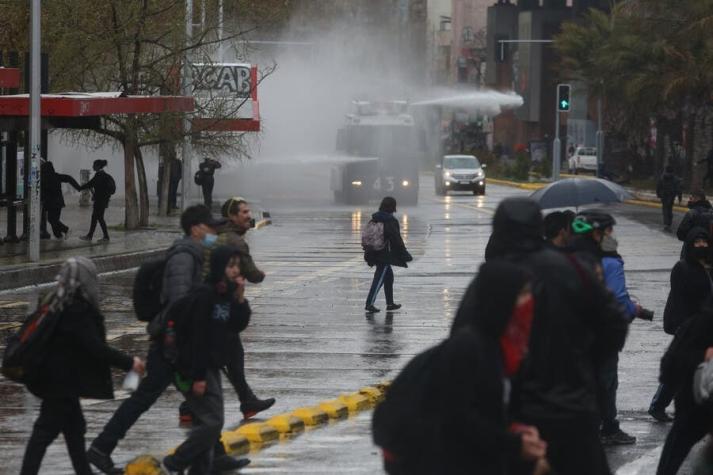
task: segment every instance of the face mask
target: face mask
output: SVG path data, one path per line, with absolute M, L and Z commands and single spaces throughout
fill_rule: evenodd
M 614 236 L 610 235 L 604 235 L 601 242 L 601 249 L 606 252 L 616 252 L 618 247 L 618 241 Z
M 518 370 L 527 350 L 534 310 L 534 298 L 530 298 L 514 308 L 509 323 L 500 339 L 500 345 L 503 356 L 504 369 L 505 373 L 508 377 L 513 376 Z
M 693 247 L 692 250 L 692 254 L 694 258 L 698 260 L 703 259 L 705 259 L 709 257 L 709 248 L 707 247 Z
M 207 233 L 202 240 L 202 243 L 204 247 L 208 247 L 209 248 L 214 246 L 217 241 L 218 237 L 216 234 L 213 234 Z

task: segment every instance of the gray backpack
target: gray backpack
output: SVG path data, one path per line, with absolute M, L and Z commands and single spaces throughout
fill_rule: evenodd
M 361 240 L 362 247 L 364 251 L 380 251 L 386 248 L 386 243 L 384 237 L 384 223 L 370 220 L 362 231 Z

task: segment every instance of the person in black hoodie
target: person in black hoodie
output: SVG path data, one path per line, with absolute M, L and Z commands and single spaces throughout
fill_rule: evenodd
M 658 180 L 656 188 L 656 195 L 661 200 L 662 206 L 664 230 L 670 232 L 673 216 L 673 207 L 675 198 L 678 197 L 679 205 L 682 200 L 682 194 L 681 179 L 674 174 L 673 166 L 667 165 L 664 172 Z
M 41 203 L 43 208 L 41 226 L 41 238 L 50 238 L 46 228 L 47 221 L 51 226 L 53 234 L 56 238 L 67 238 L 69 229 L 65 224 L 61 222 L 61 212 L 65 204 L 61 187 L 62 183 L 68 183 L 79 192 L 80 186 L 72 176 L 56 173 L 53 164 L 48 160 L 43 160 L 41 164 Z
M 110 197 L 115 193 L 116 187 L 113 178 L 103 170 L 107 165 L 107 160 L 95 160 L 93 163 L 94 177 L 88 182 L 80 187 L 80 190 L 90 189 L 92 192 L 93 208 L 90 228 L 88 234 L 79 238 L 86 241 L 91 241 L 98 222 L 101 227 L 103 237 L 99 242 L 109 242 L 109 236 L 104 216 L 105 211 L 109 204 Z
M 372 221 L 384 223 L 384 240 L 386 247 L 381 250 L 366 250 L 364 256 L 365 260 L 370 267 L 376 266 L 376 268 L 370 290 L 366 300 L 365 309 L 369 314 L 381 311 L 374 304 L 379 291 L 383 284 L 388 311 L 400 309 L 401 305 L 394 302 L 393 293 L 393 286 L 394 276 L 391 266 L 408 267 L 407 262 L 411 261 L 412 257 L 406 248 L 401 235 L 398 221 L 393 215 L 396 211 L 396 200 L 392 197 L 384 197 L 378 211 L 372 215 Z
M 514 382 L 513 417 L 537 427 L 548 446 L 548 459 L 556 473 L 585 475 L 609 474 L 610 470 L 599 437 L 599 410 L 596 394 L 595 357 L 605 357 L 619 352 L 624 344 L 628 324 L 612 294 L 607 290 L 590 269 L 573 256 L 544 248 L 541 209 L 537 203 L 527 198 L 509 198 L 502 201 L 496 211 L 493 222 L 493 232 L 486 248 L 486 260 L 505 258 L 524 267 L 532 274 L 535 305 L 533 324 L 527 356 Z
M 373 416 L 373 435 L 375 443 L 383 449 L 385 471 L 392 475 L 468 474 L 499 475 L 513 473 L 518 461 L 525 460 L 531 463 L 545 456 L 546 447 L 535 428 L 521 425 L 514 430 L 509 429 L 510 421 L 508 417 L 509 379 L 515 374 L 526 351 L 534 305 L 529 275 L 516 265 L 500 260 L 482 264 L 477 276 L 468 287 L 456 316 L 448 339 L 414 358 L 393 382 L 383 403 L 378 406 Z
M 657 475 L 675 475 L 693 446 L 713 429 L 710 407 L 696 404 L 693 394 L 693 383 L 695 370 L 700 363 L 713 357 L 713 301 L 709 299 L 695 315 L 681 325 L 674 339 L 662 360 L 660 377 L 661 383 L 674 389 L 676 410 L 674 421 L 663 448 L 657 470 Z
M 681 258 L 685 258 L 685 244 L 688 233 L 695 227 L 699 227 L 711 233 L 711 224 L 713 224 L 713 207 L 707 199 L 704 190 L 697 190 L 692 192 L 687 205 L 689 210 L 684 216 L 680 223 L 676 233 L 679 240 L 683 242 L 681 254 Z
M 229 334 L 242 332 L 248 325 L 251 312 L 250 307 L 244 296 L 245 280 L 240 273 L 240 254 L 237 249 L 227 246 L 220 246 L 211 253 L 211 268 L 205 284 L 190 292 L 175 315 L 176 343 L 178 350 L 178 358 L 175 365 L 178 372 L 177 385 L 186 398 L 194 423 L 188 437 L 174 452 L 163 459 L 163 467 L 170 473 L 180 472 L 190 466 L 193 473 L 209 474 L 213 464 L 214 448 L 219 441 L 224 421 L 223 395 L 220 371 L 227 363 L 232 349 Z M 235 469 L 245 465 L 245 461 L 236 464 Z
M 59 434 L 63 434 L 76 474 L 85 475 L 92 473 L 86 457 L 84 435 L 87 429 L 78 398 L 113 399 L 113 391 L 110 366 L 143 373 L 144 363 L 138 358 L 129 356 L 107 345 L 104 318 L 99 309 L 98 282 L 96 268 L 92 261 L 84 257 L 69 258 L 63 265 L 57 277 L 57 287 L 41 302 L 48 312 L 57 315 L 59 319 L 46 349 L 46 358 L 36 381 L 28 386 L 33 393 L 42 399 L 40 414 L 34 425 L 23 460 L 21 475 L 33 475 L 39 473 L 41 462 L 47 448 Z
M 710 237 L 708 231 L 702 228 L 696 227 L 690 230 L 686 238 L 684 258 L 678 261 L 672 269 L 670 279 L 670 291 L 665 305 L 663 317 L 664 331 L 669 334 L 674 335 L 683 324 L 702 309 L 703 305 L 713 294 L 713 285 L 710 262 L 711 254 L 709 245 Z M 671 418 L 666 414 L 665 410 L 674 397 L 675 388 L 665 384 L 660 384 L 652 400 L 648 411 L 650 415 L 660 422 L 670 422 Z

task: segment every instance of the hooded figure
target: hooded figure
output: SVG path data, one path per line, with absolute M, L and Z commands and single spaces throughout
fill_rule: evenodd
M 681 324 L 700 310 L 703 304 L 712 294 L 713 284 L 711 280 L 710 269 L 705 267 L 701 261 L 710 261 L 710 247 L 694 247 L 696 240 L 710 242 L 710 236 L 707 230 L 699 227 L 694 227 L 689 231 L 684 244 L 684 253 L 685 257 L 677 262 L 672 269 L 670 279 L 670 290 L 665 307 L 663 319 L 665 331 L 669 334 L 673 335 Z
M 517 396 L 512 400 L 514 415 L 524 422 L 535 425 L 548 443 L 548 459 L 556 473 L 608 474 L 609 470 L 599 437 L 599 423 L 594 362 L 596 356 L 616 355 L 623 346 L 628 325 L 615 299 L 588 268 L 575 257 L 543 248 L 541 211 L 538 203 L 526 198 L 507 198 L 500 203 L 494 217 L 493 232 L 486 251 L 486 260 L 501 257 L 521 265 L 532 274 L 535 309 L 527 356 L 514 383 Z
M 373 420 L 373 435 L 375 443 L 384 449 L 385 470 L 391 474 L 471 474 L 507 474 L 508 463 L 520 459 L 521 436 L 508 431 L 507 402 L 509 392 L 506 380 L 517 368 L 526 348 L 533 303 L 531 296 L 518 306 L 518 294 L 529 291 L 527 273 L 515 265 L 496 261 L 482 265 L 477 277 L 470 285 L 462 301 L 448 339 L 414 358 L 395 379 L 384 401 L 376 409 Z
M 39 370 L 39 378 L 28 388 L 42 400 L 41 410 L 26 449 L 21 473 L 28 475 L 39 473 L 41 462 L 47 448 L 59 434 L 63 433 L 75 472 L 79 474 L 92 474 L 86 456 L 84 438 L 86 427 L 79 398 L 109 399 L 113 398 L 111 367 L 127 370 L 140 368 L 133 358 L 107 345 L 104 318 L 99 310 L 98 285 L 96 268 L 92 261 L 84 257 L 69 258 L 63 265 L 57 277 L 57 287 L 40 303 L 51 313 L 55 314 L 58 320 L 45 350 L 45 360 Z
M 686 239 L 690 231 L 695 227 L 700 227 L 706 230 L 710 230 L 713 222 L 713 207 L 706 197 L 704 192 L 700 190 L 692 193 L 691 197 L 687 204 L 689 211 L 685 214 L 680 223 L 676 233 L 679 240 L 684 242 L 681 257 L 684 257 Z

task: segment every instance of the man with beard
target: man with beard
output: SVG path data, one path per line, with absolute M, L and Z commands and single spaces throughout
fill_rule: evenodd
M 610 470 L 599 437 L 600 417 L 596 394 L 597 387 L 594 363 L 596 357 L 605 357 L 619 352 L 625 342 L 627 322 L 613 296 L 597 279 L 591 270 L 574 257 L 544 247 L 541 208 L 528 198 L 508 198 L 499 205 L 493 220 L 493 231 L 486 250 L 486 259 L 504 258 L 523 266 L 533 275 L 535 310 L 528 355 L 514 383 L 513 415 L 515 419 L 537 427 L 548 446 L 548 458 L 555 473 L 586 475 L 610 474 Z

